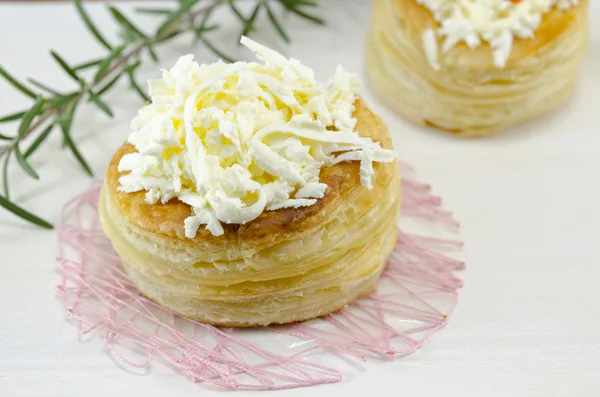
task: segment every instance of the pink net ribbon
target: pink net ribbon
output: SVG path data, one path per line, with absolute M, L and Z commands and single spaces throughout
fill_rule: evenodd
M 55 263 L 63 280 L 57 288 L 68 319 L 76 325 L 81 338 L 94 338 L 102 340 L 110 354 L 127 367 L 146 369 L 155 357 L 161 357 L 176 370 L 186 374 L 194 381 L 226 389 L 281 389 L 339 382 L 345 370 L 331 363 L 338 356 L 349 356 L 359 360 L 391 360 L 417 351 L 438 331 L 445 326 L 457 300 L 457 291 L 463 284 L 453 273 L 465 267 L 463 263 L 445 255 L 446 251 L 459 249 L 463 244 L 453 239 L 426 236 L 405 231 L 419 225 L 426 228 L 427 234 L 457 231 L 458 224 L 450 213 L 441 209 L 441 199 L 431 194 L 430 187 L 412 180 L 410 167 L 404 165 L 403 194 L 403 215 L 396 245 L 376 289 L 347 307 L 320 319 L 281 326 L 240 330 L 216 327 L 180 317 L 143 296 L 120 267 L 119 259 L 98 225 L 97 208 L 100 183 L 96 181 L 89 190 L 70 201 L 63 210 L 58 231 L 60 251 Z

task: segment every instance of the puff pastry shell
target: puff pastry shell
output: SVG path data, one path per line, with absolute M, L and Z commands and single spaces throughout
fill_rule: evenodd
M 256 219 L 244 225 L 223 224 L 226 234 L 216 237 L 202 227 L 194 240 L 184 237 L 184 219 L 190 215 L 190 207 L 176 199 L 164 204 L 147 205 L 143 192 L 125 193 L 118 191 L 120 174 L 117 169 L 120 158 L 135 149 L 126 143 L 113 157 L 104 180 L 99 206 L 101 225 L 121 258 L 123 267 L 137 287 L 149 298 L 183 316 L 215 325 L 242 327 L 304 320 L 331 313 L 371 290 L 382 271 L 389 255 L 396 243 L 396 230 L 401 198 L 397 163 L 374 163 L 373 190 L 367 190 L 360 183 L 358 162 L 342 163 L 322 170 L 320 180 L 328 185 L 325 196 L 309 207 L 264 212 Z M 391 139 L 385 125 L 358 99 L 355 111 L 358 133 L 381 143 L 382 147 L 392 148 Z

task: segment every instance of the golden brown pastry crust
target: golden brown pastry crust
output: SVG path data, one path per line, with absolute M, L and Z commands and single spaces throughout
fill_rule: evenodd
M 542 22 L 532 39 L 515 38 L 511 54 L 505 69 L 494 66 L 491 47 L 486 42 L 473 50 L 461 42 L 446 53 L 439 52 L 438 62 L 441 70 L 433 70 L 425 55 L 422 34 L 429 29 L 436 29 L 439 25 L 434 19 L 430 11 L 413 0 L 375 0 L 373 19 L 367 45 L 367 62 L 369 79 L 373 88 L 389 106 L 414 123 L 435 128 L 461 136 L 478 136 L 496 132 L 553 110 L 570 96 L 581 59 L 587 46 L 587 20 L 588 0 L 583 0 L 576 6 L 566 10 L 553 9 L 543 16 Z M 443 39 L 438 38 L 438 47 L 441 48 Z
M 535 32 L 535 37 L 530 39 L 523 39 L 515 37 L 511 54 L 507 64 L 507 69 L 528 57 L 535 54 L 566 31 L 573 28 L 577 22 L 582 22 L 582 16 L 587 15 L 588 0 L 582 0 L 575 6 L 565 10 L 555 8 L 542 16 L 542 22 Z M 430 11 L 415 0 L 376 0 L 376 2 L 391 1 L 396 4 L 400 13 L 404 15 L 403 19 L 410 22 L 403 25 L 416 46 L 422 46 L 422 34 L 430 28 L 437 29 L 440 25 L 434 18 Z M 447 67 L 470 67 L 486 69 L 494 67 L 491 46 L 486 42 L 474 49 L 470 48 L 462 41 L 446 54 L 440 54 L 439 63 Z M 441 46 L 442 40 L 437 43 Z
M 195 239 L 184 238 L 183 221 L 190 213 L 190 208 L 176 199 L 166 204 L 149 205 L 144 201 L 144 192 L 126 193 L 118 191 L 120 174 L 117 169 L 121 157 L 135 149 L 126 143 L 115 155 L 108 168 L 100 200 L 100 217 L 103 228 L 119 254 L 124 268 L 132 280 L 145 295 L 178 313 L 208 323 L 231 326 L 248 326 L 297 321 L 330 313 L 371 289 L 384 267 L 387 257 L 395 245 L 396 227 L 400 201 L 399 172 L 397 164 L 375 164 L 374 187 L 370 192 L 360 184 L 358 163 L 343 163 L 322 170 L 320 180 L 329 185 L 324 197 L 311 207 L 266 212 L 247 225 L 223 225 L 226 234 L 216 237 L 202 228 Z M 369 136 L 386 148 L 391 148 L 391 139 L 386 127 L 378 117 L 371 113 L 361 99 L 356 104 L 357 131 L 362 136 Z
M 225 232 L 224 236 L 215 237 L 202 226 L 198 231 L 195 241 L 199 243 L 207 242 L 222 244 L 259 244 L 266 240 L 273 242 L 286 238 L 289 232 L 296 234 L 320 224 L 331 213 L 330 209 L 337 205 L 342 196 L 353 189 L 361 189 L 358 162 L 344 163 L 323 169 L 320 176 L 320 181 L 328 185 L 323 198 L 318 200 L 315 205 L 296 209 L 290 208 L 264 212 L 256 219 L 244 225 L 234 224 L 223 224 Z M 117 199 L 121 210 L 132 224 L 147 231 L 160 234 L 166 238 L 188 241 L 184 236 L 184 220 L 191 215 L 191 207 L 175 199 L 164 205 L 154 205 L 145 203 L 145 192 L 125 193 L 118 191 L 120 173 L 117 167 L 123 155 L 136 151 L 131 145 L 126 143 L 114 155 L 109 165 L 106 175 L 106 181 L 111 194 Z M 392 148 L 391 138 L 381 120 L 369 110 L 363 100 L 357 100 L 355 114 L 357 121 L 356 129 L 362 137 L 369 137 L 380 143 L 382 147 L 388 149 Z M 382 166 L 376 162 L 375 168 Z

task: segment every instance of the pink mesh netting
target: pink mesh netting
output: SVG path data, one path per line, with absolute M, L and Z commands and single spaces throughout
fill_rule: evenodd
M 59 253 L 56 264 L 62 276 L 58 291 L 68 318 L 76 325 L 81 339 L 86 335 L 102 339 L 110 353 L 125 365 L 146 369 L 154 357 L 161 357 L 177 370 L 187 374 L 194 381 L 228 389 L 279 389 L 337 382 L 341 380 L 343 371 L 333 358 L 349 356 L 362 361 L 385 359 L 389 360 L 414 352 L 424 345 L 433 334 L 445 326 L 456 302 L 458 290 L 462 284 L 453 271 L 464 268 L 464 264 L 440 253 L 461 246 L 460 242 L 444 238 L 425 237 L 421 234 L 440 234 L 459 227 L 451 214 L 441 209 L 441 198 L 431 195 L 429 186 L 410 180 L 411 169 L 405 166 L 403 214 L 396 247 L 388 262 L 387 267 L 375 291 L 334 314 L 307 322 L 274 327 L 239 330 L 219 328 L 180 317 L 144 297 L 134 286 L 119 266 L 119 259 L 99 227 L 97 220 L 97 203 L 100 184 L 95 182 L 90 190 L 72 200 L 64 208 L 59 229 Z M 418 234 L 406 231 L 426 227 Z

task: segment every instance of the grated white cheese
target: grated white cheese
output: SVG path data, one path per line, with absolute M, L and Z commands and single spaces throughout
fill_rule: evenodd
M 436 34 L 433 29 L 428 29 L 423 33 L 422 38 L 425 54 L 429 63 L 434 70 L 439 70 L 440 66 L 438 62 L 438 48 L 437 43 Z
M 152 102 L 141 109 L 131 124 L 133 131 L 127 140 L 137 149 L 136 153 L 125 155 L 119 163 L 119 172 L 130 172 L 120 178 L 120 190 L 126 192 L 146 191 L 146 201 L 152 204 L 176 198 L 192 207 L 193 215 L 185 220 L 185 236 L 194 238 L 202 224 L 216 236 L 224 233 L 221 223 L 244 224 L 258 217 L 263 211 L 310 206 L 324 196 L 327 185 L 319 182 L 320 168 L 344 161 L 361 161 L 360 180 L 365 187 L 372 189 L 373 162 L 393 162 L 396 152 L 383 149 L 369 138 L 361 138 L 354 130 L 356 121 L 352 116 L 358 83 L 357 78 L 338 67 L 326 85 L 316 81 L 312 70 L 293 59 L 288 58 L 243 36 L 241 43 L 253 51 L 263 63 L 216 63 L 204 66 L 194 62 L 192 55 L 183 56 L 170 71 L 163 70 L 162 79 L 148 81 Z
M 489 43 L 493 51 L 494 65 L 499 68 L 504 68 L 511 54 L 514 37 L 525 39 L 534 37 L 535 31 L 541 23 L 542 15 L 554 8 L 567 9 L 577 5 L 580 0 L 524 0 L 517 2 L 506 0 L 417 0 L 417 2 L 430 10 L 434 18 L 441 26 L 434 33 L 445 40 L 440 51 L 447 52 L 460 42 L 464 42 L 471 48 L 476 48 L 484 41 Z M 436 40 L 432 40 L 431 32 L 426 31 L 423 36 L 423 41 L 425 53 L 431 66 L 437 70 L 437 44 Z

